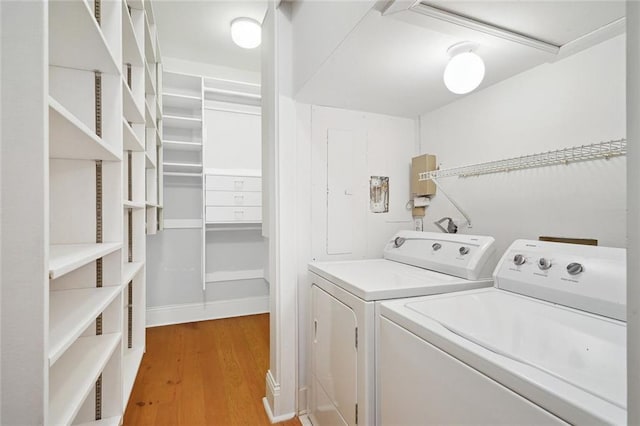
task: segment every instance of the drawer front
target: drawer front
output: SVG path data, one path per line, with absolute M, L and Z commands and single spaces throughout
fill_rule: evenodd
M 242 192 L 220 191 L 206 191 L 206 206 L 262 206 L 262 192 Z
M 225 223 L 244 222 L 259 223 L 262 219 L 262 207 L 214 207 L 206 206 L 206 223 Z
M 258 192 L 262 190 L 262 181 L 261 177 L 232 176 L 210 175 L 206 175 L 206 190 L 221 191 L 232 191 L 236 192 L 249 191 L 254 191 Z

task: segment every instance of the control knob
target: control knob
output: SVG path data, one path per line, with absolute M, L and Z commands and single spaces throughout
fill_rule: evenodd
M 547 270 L 551 268 L 552 264 L 551 260 L 544 258 L 540 258 L 538 261 L 538 265 L 539 269 L 543 270 Z
M 441 244 L 436 242 L 437 243 L 433 243 L 432 248 L 435 251 L 441 250 L 442 246 Z
M 571 275 L 576 275 L 580 273 L 584 270 L 583 266 L 579 263 L 575 262 L 573 262 L 568 265 L 567 266 L 567 272 Z
M 394 240 L 394 245 L 397 249 L 398 248 L 404 244 L 406 240 L 402 237 L 396 237 Z
M 514 256 L 513 261 L 514 264 L 519 266 L 524 264 L 526 263 L 526 259 L 523 255 L 519 254 L 518 254 Z
M 461 255 L 465 255 L 469 253 L 470 250 L 469 247 L 463 246 L 459 248 L 459 252 Z

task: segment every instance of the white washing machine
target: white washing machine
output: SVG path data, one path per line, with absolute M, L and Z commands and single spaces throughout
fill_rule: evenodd
M 494 239 L 490 237 L 406 231 L 401 231 L 384 247 L 384 259 L 350 261 L 316 262 L 309 264 L 312 299 L 311 357 L 309 417 L 314 425 L 375 425 L 375 334 L 376 303 L 383 300 L 453 292 L 491 286 L 490 274 L 496 262 Z
M 495 270 L 495 287 L 445 295 L 384 302 L 380 308 L 379 397 L 382 424 L 626 424 L 626 272 L 625 249 L 620 249 L 518 240 L 506 252 Z

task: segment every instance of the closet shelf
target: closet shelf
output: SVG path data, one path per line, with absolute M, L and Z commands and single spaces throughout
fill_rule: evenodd
M 174 128 L 193 129 L 200 129 L 202 126 L 202 121 L 200 118 L 190 117 L 186 117 L 173 115 L 169 115 L 165 114 L 163 118 L 164 123 L 164 127 Z
M 125 3 L 123 1 L 122 6 L 122 28 L 123 32 L 122 36 L 123 54 L 123 62 L 131 64 L 132 66 L 141 67 L 144 63 L 143 54 L 141 50 L 141 45 L 139 44 L 136 36 L 132 19 L 128 11 Z
M 612 157 L 626 155 L 626 139 L 619 139 L 585 145 L 571 147 L 540 153 L 510 158 L 501 160 L 427 172 L 419 174 L 419 181 L 455 176 L 466 177 L 494 173 L 506 172 L 523 169 L 563 164 L 568 164 L 574 162 L 601 159 L 608 159 Z
M 132 91 L 123 77 L 122 81 L 123 95 L 123 114 L 127 122 L 136 123 L 145 123 L 145 117 L 142 112 L 138 105 L 136 103 Z
M 152 114 L 148 102 L 145 101 L 145 118 L 146 128 L 155 129 L 156 129 L 156 126 L 155 119 Z
M 202 100 L 200 97 L 185 95 L 174 93 L 165 92 L 162 94 L 163 104 L 165 107 L 169 107 L 185 109 L 196 110 L 202 110 Z
M 163 88 L 165 92 L 176 94 L 181 94 L 187 96 L 191 96 L 200 98 L 202 95 L 202 81 L 201 77 L 187 74 L 177 73 L 169 71 L 163 71 Z
M 186 173 L 176 172 L 171 172 L 163 171 L 163 175 L 166 176 L 178 177 L 197 178 L 202 178 L 202 173 L 190 173 L 184 172 Z
M 121 156 L 115 148 L 106 143 L 68 110 L 51 96 L 49 96 L 49 133 L 50 137 L 49 146 L 49 158 L 80 159 L 114 161 L 119 161 Z
M 146 95 L 155 95 L 156 93 L 155 82 L 148 63 L 146 63 L 145 66 L 145 91 Z
M 120 292 L 121 288 L 117 286 L 109 286 L 111 287 L 74 289 L 50 291 L 49 350 L 48 356 L 50 367 L 54 364 L 95 319 L 115 298 Z
M 166 150 L 187 151 L 202 151 L 202 144 L 198 142 L 187 142 L 171 140 L 165 140 L 163 145 Z
M 85 243 L 83 244 L 55 244 L 50 246 L 49 261 L 49 279 L 55 279 L 65 274 L 81 267 L 99 258 L 103 257 L 120 249 L 122 245 L 121 243 Z
M 126 209 L 141 209 L 145 207 L 144 203 L 142 202 L 138 202 L 134 201 L 124 200 L 123 203 L 123 208 Z
M 121 341 L 121 332 L 95 336 L 81 337 L 74 343 L 50 370 L 49 413 L 49 424 L 70 424 L 77 414 L 86 398 L 94 386 L 97 379 Z
M 155 50 L 151 33 L 149 20 L 147 14 L 145 14 L 145 48 L 146 62 L 155 64 L 157 62 L 155 52 Z
M 129 6 L 133 9 L 140 10 L 144 10 L 144 5 L 143 0 L 127 0 L 126 2 L 128 6 Z
M 152 203 L 148 201 L 146 203 L 146 208 L 156 208 L 160 206 L 156 203 Z
M 123 120 L 123 149 L 126 151 L 130 151 L 139 152 L 144 151 L 144 146 L 135 133 L 124 117 Z
M 125 286 L 134 279 L 137 274 L 141 271 L 144 265 L 144 262 L 128 262 L 123 264 L 122 277 L 122 284 Z
M 156 168 L 156 163 L 150 156 L 148 152 L 145 152 L 145 162 L 146 166 L 144 166 L 148 169 L 152 169 Z
M 48 18 L 49 26 L 49 65 L 92 71 L 96 70 L 110 74 L 119 74 L 119 68 L 101 30 L 96 21 L 87 0 L 76 0 L 74 1 L 53 1 L 48 4 L 49 14 Z M 69 25 L 70 21 L 74 25 Z
M 135 348 L 131 349 L 127 349 L 123 357 L 123 379 L 124 395 L 125 407 L 131 393 L 135 380 L 144 352 L 144 348 Z
M 163 142 L 161 136 L 160 137 L 160 132 L 156 132 L 156 144 L 158 147 L 162 147 L 163 146 Z M 160 126 L 159 127 L 160 129 Z
M 181 173 L 179 172 L 190 173 L 202 173 L 202 164 L 187 163 L 167 162 L 163 162 L 163 170 L 167 172 L 174 172 Z

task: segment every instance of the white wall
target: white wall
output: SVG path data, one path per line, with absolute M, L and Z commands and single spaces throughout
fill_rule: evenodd
M 434 111 L 421 116 L 421 152 L 435 154 L 442 168 L 494 160 L 625 137 L 625 37 L 619 36 L 558 62 L 542 65 Z M 517 238 L 537 239 L 541 235 L 598 239 L 600 245 L 622 247 L 626 246 L 625 157 L 466 178 L 443 178 L 440 183 L 471 217 L 473 228 L 462 232 L 491 235 L 497 239 L 499 253 Z M 461 217 L 443 195 L 436 195 L 425 216 L 425 230 L 437 230 L 431 223 L 444 216 Z
M 197 62 L 171 57 L 163 57 L 162 61 L 164 69 L 170 71 L 201 76 L 221 79 L 260 84 L 260 73 L 251 71 L 203 63 Z
M 411 211 L 405 207 L 410 198 L 410 162 L 416 151 L 415 121 L 411 119 L 318 106 L 313 106 L 311 110 L 311 170 L 312 182 L 311 193 L 312 199 L 311 222 L 312 260 L 336 260 L 380 257 L 386 241 L 399 229 L 413 229 Z M 343 190 L 352 193 L 347 198 L 353 198 L 350 213 L 336 211 L 329 206 L 327 193 L 328 169 L 351 170 L 352 186 Z M 371 176 L 389 176 L 389 213 L 372 213 L 369 208 L 369 180 Z M 340 158 L 338 164 L 328 166 L 328 145 L 335 129 L 352 138 L 353 148 L 351 157 Z M 342 232 L 332 232 L 329 225 L 334 215 L 341 215 L 336 224 L 350 221 L 350 225 Z M 327 245 L 340 247 L 341 254 L 332 254 Z M 340 196 L 344 192 L 340 186 Z
M 325 1 L 306 0 L 292 2 L 291 12 L 293 39 L 293 88 L 295 93 L 301 89 L 353 29 L 364 16 L 375 4 L 376 0 L 342 1 Z

